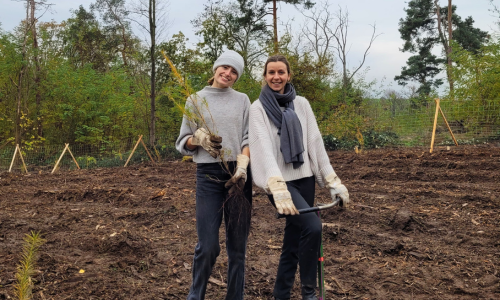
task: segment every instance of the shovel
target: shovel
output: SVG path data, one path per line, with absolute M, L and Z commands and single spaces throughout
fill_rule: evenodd
M 317 203 L 317 206 L 306 208 L 300 209 L 298 210 L 299 214 L 301 214 L 313 212 L 318 212 L 319 214 L 319 211 L 328 209 L 337 205 L 341 206 L 342 208 L 343 204 L 341 198 L 337 197 L 335 200 L 330 203 L 327 204 L 323 203 Z M 286 217 L 287 215 L 276 213 L 276 218 L 280 219 Z
M 322 242 L 320 245 L 318 263 L 318 277 L 319 295 L 318 300 L 326 300 L 326 293 L 324 277 L 324 266 L 323 247 Z M 298 210 L 300 214 L 313 212 L 317 212 L 317 213 L 320 218 L 320 211 L 325 210 L 338 205 L 342 207 L 343 205 L 342 199 L 340 197 L 336 197 L 336 199 L 330 203 L 327 204 L 319 203 L 315 207 L 311 207 Z M 278 214 L 278 212 L 275 217 L 280 218 L 286 217 L 286 215 Z

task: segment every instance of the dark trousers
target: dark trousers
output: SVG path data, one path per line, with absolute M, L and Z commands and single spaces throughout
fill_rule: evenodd
M 246 248 L 250 225 L 252 198 L 252 179 L 249 167 L 247 171 L 248 177 L 244 189 L 245 199 L 232 199 L 227 197 L 228 191 L 223 185 L 232 177 L 217 163 L 197 164 L 196 203 L 196 225 L 198 237 L 198 242 L 195 249 L 192 271 L 192 283 L 187 300 L 201 300 L 205 298 L 207 284 L 217 257 L 220 253 L 219 236 L 219 229 L 224 218 L 226 234 L 226 247 L 228 258 L 227 289 L 226 300 L 238 300 L 243 299 L 245 262 Z M 236 163 L 230 162 L 230 169 L 234 170 Z
M 321 241 L 322 223 L 317 213 L 306 213 L 300 215 L 290 216 L 286 217 L 286 223 L 284 233 L 282 252 L 280 257 L 277 275 L 273 293 L 276 298 L 285 299 L 290 298 L 298 263 L 300 270 L 300 276 L 301 284 L 310 287 L 316 287 L 317 271 L 317 265 Z M 291 194 L 294 205 L 298 209 L 308 208 L 314 205 L 315 189 L 315 181 L 314 176 L 286 182 L 288 190 Z M 272 195 L 268 196 L 274 206 L 274 201 Z

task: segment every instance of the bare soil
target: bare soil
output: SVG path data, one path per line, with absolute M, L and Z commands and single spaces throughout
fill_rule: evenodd
M 322 212 L 327 299 L 500 299 L 500 146 L 489 145 L 436 148 L 432 154 L 425 148 L 376 149 L 357 154 L 353 152 L 330 152 L 331 163 L 349 190 L 352 204 L 346 209 L 335 208 Z M 30 174 L 0 173 L 0 299 L 13 299 L 16 267 L 19 262 L 24 236 L 31 231 L 40 231 L 46 240 L 40 251 L 34 279 L 34 299 L 185 299 L 190 285 L 193 253 L 197 238 L 195 228 L 195 163 L 170 161 L 156 165 L 144 164 L 121 168 L 62 171 L 52 175 L 45 170 Z M 252 229 L 249 239 L 246 273 L 246 299 L 270 299 L 278 263 L 284 220 L 275 218 L 275 212 L 262 191 L 255 187 L 252 217 Z M 227 257 L 223 250 L 215 266 L 206 299 L 224 299 Z M 318 188 L 317 202 L 329 202 L 328 190 Z M 299 283 L 297 278 L 292 299 L 300 299 Z M 224 233 L 221 227 L 221 248 L 225 249 Z

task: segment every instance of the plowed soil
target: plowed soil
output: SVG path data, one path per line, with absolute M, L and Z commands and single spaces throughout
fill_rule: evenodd
M 323 240 L 327 294 L 326 299 L 500 299 L 500 145 L 490 145 L 437 148 L 432 154 L 425 148 L 376 149 L 357 154 L 353 152 L 330 152 L 331 163 L 349 190 L 352 202 L 347 209 L 336 207 L 320 213 L 324 224 Z M 21 257 L 24 236 L 32 231 L 40 231 L 47 242 L 40 248 L 32 299 L 185 299 L 190 285 L 193 253 L 197 238 L 195 228 L 195 164 L 191 162 L 171 161 L 155 165 L 145 164 L 128 167 L 69 171 L 64 169 L 53 175 L 44 170 L 28 175 L 17 173 L 0 173 L 0 299 L 13 299 L 16 269 Z M 270 299 L 278 263 L 284 220 L 275 218 L 274 210 L 261 190 L 255 187 L 251 234 L 249 238 L 246 272 L 246 299 Z M 224 300 L 227 258 L 224 249 L 217 260 L 207 292 L 207 299 Z M 317 202 L 329 202 L 329 191 L 318 187 Z M 298 278 L 291 299 L 301 299 Z M 225 249 L 224 233 L 221 227 L 221 248 Z

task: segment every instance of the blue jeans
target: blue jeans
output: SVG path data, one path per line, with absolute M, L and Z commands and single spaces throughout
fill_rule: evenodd
M 298 263 L 300 267 L 300 278 L 302 286 L 316 287 L 317 269 L 321 240 L 322 224 L 318 214 L 313 212 L 292 216 L 287 216 L 284 234 L 282 250 L 279 262 L 277 275 L 273 293 L 276 298 L 287 299 L 291 297 L 291 290 L 293 286 Z M 302 209 L 314 206 L 315 188 L 315 181 L 314 176 L 286 182 L 294 204 L 297 209 Z M 269 198 L 274 206 L 274 200 L 271 194 Z
M 238 300 L 243 299 L 245 277 L 244 279 L 246 247 L 250 226 L 252 199 L 252 180 L 250 168 L 246 169 L 248 175 L 244 190 L 244 199 L 228 198 L 228 190 L 223 185 L 232 177 L 217 163 L 199 164 L 197 165 L 196 202 L 196 225 L 198 237 L 198 242 L 195 248 L 192 271 L 192 283 L 187 300 L 204 300 L 207 284 L 217 257 L 220 253 L 219 236 L 219 229 L 224 218 L 226 233 L 226 247 L 228 258 L 227 289 L 226 300 Z M 237 163 L 229 162 L 230 169 L 234 172 Z

